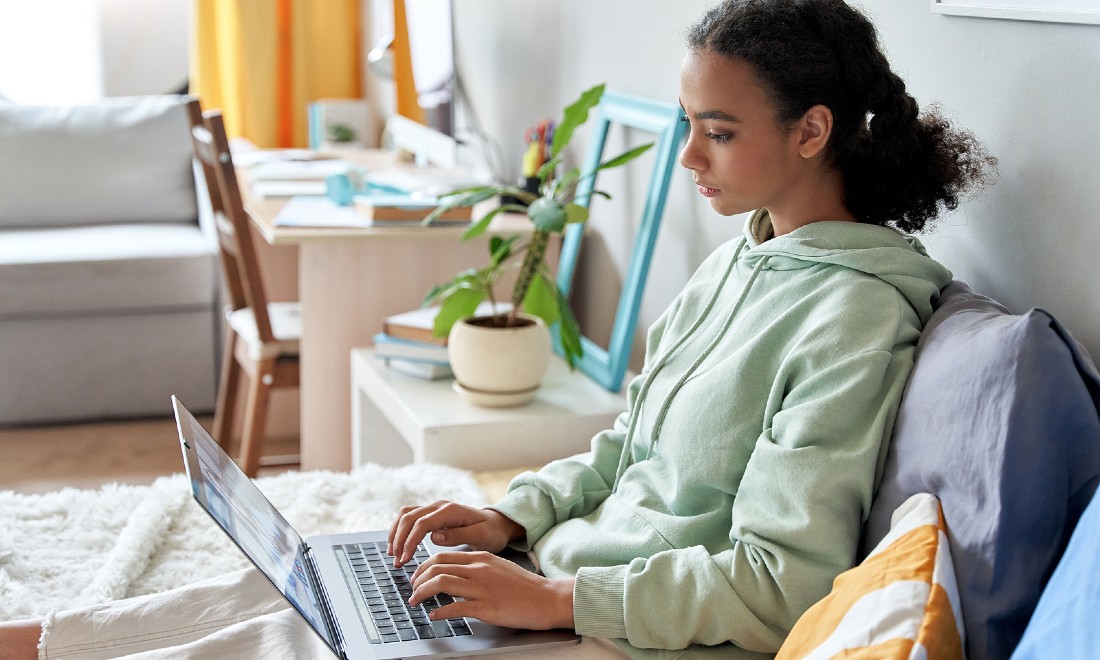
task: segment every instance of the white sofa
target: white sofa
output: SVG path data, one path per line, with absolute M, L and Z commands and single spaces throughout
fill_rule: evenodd
M 219 342 L 219 275 L 215 237 L 207 209 L 200 214 L 198 201 L 205 190 L 193 169 L 187 112 L 180 95 L 106 99 L 96 104 L 71 107 L 34 106 L 0 102 L 0 426 L 169 414 L 169 396 L 175 394 L 199 411 L 213 409 Z

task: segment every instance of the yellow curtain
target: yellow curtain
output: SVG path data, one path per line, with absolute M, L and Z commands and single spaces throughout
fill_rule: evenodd
M 408 31 L 404 0 L 394 0 L 394 41 L 393 45 L 394 69 L 394 79 L 396 87 L 396 108 L 398 113 L 421 123 L 425 123 L 424 113 L 419 103 L 412 62 L 411 47 Z
M 361 0 L 194 0 L 194 11 L 191 56 L 190 89 L 207 109 L 221 108 L 229 136 L 246 138 L 261 147 L 305 147 L 308 143 L 307 106 L 321 98 L 362 98 Z

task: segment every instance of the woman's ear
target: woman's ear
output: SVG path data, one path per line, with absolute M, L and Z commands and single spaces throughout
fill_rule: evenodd
M 806 159 L 810 159 L 823 152 L 828 142 L 833 126 L 833 115 L 831 110 L 826 106 L 819 104 L 807 110 L 799 121 L 796 130 L 800 131 L 798 148 L 799 154 Z

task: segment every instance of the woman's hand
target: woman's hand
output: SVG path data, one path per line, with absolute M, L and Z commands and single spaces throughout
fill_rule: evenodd
M 427 506 L 402 508 L 397 519 L 389 531 L 387 551 L 395 558 L 395 566 L 400 567 L 410 560 L 421 541 L 430 533 L 432 542 L 438 545 L 451 546 L 466 544 L 476 550 L 498 552 L 504 549 L 510 541 L 522 537 L 525 532 L 523 527 L 495 510 L 477 508 L 446 501 L 438 501 Z
M 573 579 L 551 579 L 531 572 L 512 562 L 487 552 L 443 552 L 436 554 L 419 566 L 413 575 L 414 590 L 409 602 L 414 605 L 441 593 L 464 599 L 439 607 L 428 615 L 433 620 L 461 617 L 473 617 L 488 623 L 507 627 L 542 630 L 556 628 L 573 629 Z

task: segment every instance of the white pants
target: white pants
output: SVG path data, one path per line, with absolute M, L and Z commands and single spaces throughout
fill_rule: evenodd
M 261 658 L 268 660 L 291 658 L 332 659 L 331 652 L 269 582 L 255 569 L 248 569 L 163 593 L 108 603 L 92 607 L 56 612 L 46 619 L 39 648 L 39 659 L 164 658 Z M 605 659 L 626 657 L 608 640 L 585 638 L 580 646 L 538 652 L 522 651 L 497 657 Z

